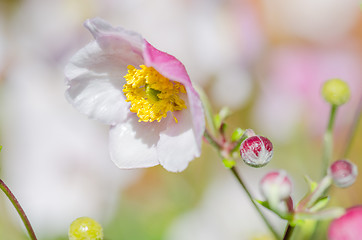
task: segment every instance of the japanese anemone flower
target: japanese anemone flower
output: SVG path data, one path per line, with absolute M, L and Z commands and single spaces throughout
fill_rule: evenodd
M 199 96 L 193 86 L 183 64 L 174 57 L 155 48 L 136 32 L 128 31 L 119 27 L 115 28 L 102 19 L 96 18 L 85 21 L 85 26 L 96 39 L 77 52 L 65 69 L 66 83 L 67 87 L 65 95 L 67 99 L 77 110 L 93 119 L 97 119 L 110 126 L 109 140 L 110 156 L 114 163 L 121 169 L 150 167 L 160 164 L 167 170 L 174 172 L 183 171 L 194 157 L 199 157 L 201 150 L 201 141 L 205 126 L 204 114 Z

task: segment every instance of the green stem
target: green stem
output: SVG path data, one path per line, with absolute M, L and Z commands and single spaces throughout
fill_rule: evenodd
M 326 131 L 324 135 L 323 152 L 322 165 L 323 163 L 322 170 L 322 176 L 320 177 L 324 177 L 327 173 L 327 170 L 329 166 L 332 159 L 333 141 L 333 128 L 335 120 L 335 118 L 338 106 L 334 105 L 332 105 L 330 113 L 328 125 Z
M 265 223 L 276 239 L 280 239 L 279 235 L 278 234 L 274 229 L 268 220 L 261 211 L 260 209 L 253 199 L 249 191 L 237 171 L 235 167 L 232 167 L 231 170 L 233 174 L 236 178 L 246 193 L 248 197 L 261 217 Z
M 350 129 L 347 139 L 347 143 L 343 156 L 343 158 L 348 158 L 351 147 L 356 135 L 358 129 L 358 125 L 361 119 L 362 103 L 362 95 L 360 101 L 358 108 L 356 112 L 356 117 L 355 115 L 354 121 Z
M 284 235 L 283 240 L 287 240 L 291 239 L 291 237 L 295 228 L 295 227 L 290 225 L 289 223 L 286 228 L 285 234 Z
M 214 137 L 217 133 L 217 128 L 215 125 L 212 108 L 207 96 L 204 91 L 200 88 L 196 86 L 196 91 L 197 91 L 199 95 L 203 106 L 206 119 L 206 120 L 208 127 L 213 135 Z
M 204 135 L 204 136 L 208 143 L 217 149 L 218 151 L 218 152 L 223 148 L 220 145 L 208 131 L 209 130 L 205 130 Z
M 5 193 L 9 200 L 10 200 L 17 211 L 23 222 L 27 230 L 31 240 L 37 240 L 36 236 L 32 227 L 24 211 L 20 205 L 16 198 L 11 191 L 4 182 L 0 179 L 0 186 L 1 190 Z
M 231 153 L 232 153 L 239 150 L 241 143 L 249 136 L 246 136 L 245 132 L 240 139 L 236 142 L 234 147 L 231 151 Z

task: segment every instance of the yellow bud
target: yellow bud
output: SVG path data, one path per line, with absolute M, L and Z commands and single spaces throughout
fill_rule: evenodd
M 69 236 L 69 240 L 102 240 L 103 238 L 103 230 L 101 225 L 97 222 L 91 218 L 87 217 L 80 217 L 73 221 L 70 226 L 68 236 Z
M 331 104 L 337 106 L 341 105 L 345 103 L 349 100 L 350 96 L 350 90 L 346 82 L 343 81 L 339 79 L 332 79 L 325 82 L 322 88 L 322 94 L 325 100 Z

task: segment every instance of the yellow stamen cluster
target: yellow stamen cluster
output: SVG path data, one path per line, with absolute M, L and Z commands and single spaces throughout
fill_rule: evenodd
M 130 65 L 128 68 L 128 74 L 124 76 L 126 82 L 123 87 L 123 91 L 126 97 L 126 101 L 131 103 L 130 111 L 136 113 L 139 118 L 139 122 L 143 121 L 146 122 L 152 122 L 156 120 L 160 122 L 162 118 L 167 118 L 167 112 L 179 111 L 186 108 L 185 102 L 181 99 L 180 95 L 181 93 L 185 94 L 186 92 L 185 88 L 182 84 L 170 80 L 163 76 L 152 67 L 148 67 L 144 65 L 140 65 L 141 69 L 138 69 Z M 175 120 L 177 122 L 176 117 Z

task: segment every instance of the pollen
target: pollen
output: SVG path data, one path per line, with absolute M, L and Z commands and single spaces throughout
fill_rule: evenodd
M 130 111 L 137 114 L 139 118 L 139 122 L 152 122 L 156 120 L 160 122 L 162 118 L 166 118 L 169 111 L 174 116 L 171 112 L 180 111 L 187 108 L 183 99 L 181 98 L 182 94 L 186 94 L 185 87 L 180 83 L 170 80 L 162 75 L 152 67 L 148 67 L 144 65 L 139 66 L 142 69 L 138 69 L 131 65 L 128 65 L 128 73 L 124 77 L 126 81 L 123 87 L 123 91 L 126 97 L 126 101 L 131 103 Z M 176 124 L 177 122 L 176 116 L 174 117 Z

